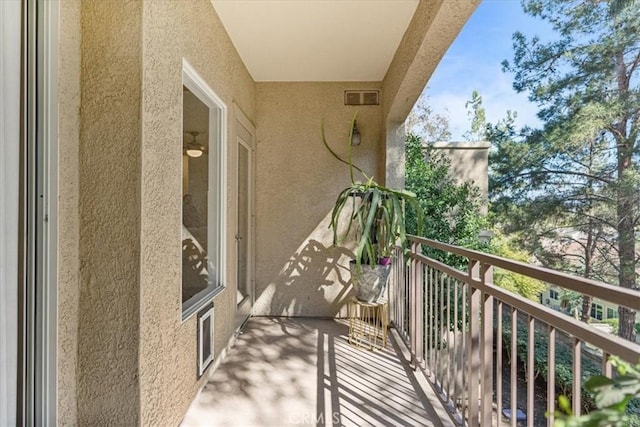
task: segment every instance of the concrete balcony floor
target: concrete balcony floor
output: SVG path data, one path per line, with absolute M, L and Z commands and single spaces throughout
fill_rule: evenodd
M 403 348 L 390 332 L 386 348 L 374 351 L 353 347 L 347 343 L 347 323 L 339 320 L 298 318 L 254 318 L 249 321 L 222 363 L 212 375 L 189 409 L 183 421 L 183 426 L 306 426 L 329 425 L 360 426 L 442 426 L 450 423 L 441 406 L 430 403 L 436 401 L 433 393 L 420 374 L 416 375 L 405 358 Z

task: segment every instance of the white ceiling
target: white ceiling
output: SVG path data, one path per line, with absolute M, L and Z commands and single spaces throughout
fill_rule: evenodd
M 255 81 L 381 81 L 406 30 L 417 7 L 418 0 L 211 0 L 242 59 Z

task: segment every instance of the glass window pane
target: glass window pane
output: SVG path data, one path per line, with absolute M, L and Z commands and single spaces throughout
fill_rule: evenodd
M 182 299 L 183 303 L 204 290 L 210 285 L 209 271 L 211 259 L 208 255 L 209 245 L 208 237 L 209 179 L 209 107 L 187 88 L 183 86 L 183 159 L 182 236 Z

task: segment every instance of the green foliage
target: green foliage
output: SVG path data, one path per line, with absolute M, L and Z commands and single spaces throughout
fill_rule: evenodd
M 634 366 L 622 361 L 615 357 L 611 357 L 610 361 L 617 370 L 618 374 L 613 379 L 600 375 L 594 375 L 585 382 L 584 387 L 593 394 L 597 409 L 579 417 L 574 416 L 569 400 L 566 396 L 560 396 L 558 400 L 560 410 L 555 413 L 555 427 L 598 427 L 613 426 L 617 427 L 630 426 L 640 426 L 640 418 L 639 402 L 640 394 L 640 363 Z
M 421 138 L 412 134 L 408 134 L 405 146 L 406 160 L 405 183 L 406 189 L 416 194 L 416 198 L 424 217 L 423 233 L 418 233 L 418 218 L 414 212 L 407 212 L 407 231 L 412 234 L 419 234 L 428 238 L 467 247 L 478 247 L 478 232 L 486 226 L 486 220 L 480 212 L 480 194 L 478 188 L 469 183 L 458 184 L 450 176 L 450 160 L 441 152 L 428 145 L 424 144 Z M 459 261 L 440 253 L 432 253 L 431 255 L 443 261 L 458 265 Z
M 484 140 L 487 121 L 486 123 L 486 115 L 484 107 L 482 105 L 482 97 L 478 91 L 474 90 L 470 100 L 466 102 L 465 106 L 467 109 L 467 114 L 471 121 L 471 127 L 470 131 L 465 132 L 464 137 L 468 140 Z
M 573 356 L 570 346 L 558 339 L 556 343 L 555 360 L 555 381 L 556 387 L 561 394 L 571 396 L 574 375 L 573 368 Z M 534 340 L 534 377 L 548 378 L 548 353 L 549 337 L 545 329 L 536 329 Z M 518 322 L 516 343 L 518 360 L 526 364 L 528 351 L 528 329 L 526 323 L 519 318 Z M 588 377 L 600 373 L 600 367 L 590 359 L 583 357 L 581 361 L 582 369 L 581 374 L 584 382 Z M 511 342 L 512 335 L 511 320 L 511 314 L 506 312 L 503 316 L 503 327 L 502 332 L 504 342 Z M 593 404 L 589 394 L 582 394 L 584 409 L 590 408 Z
M 538 296 L 545 290 L 545 286 L 544 282 L 503 269 L 498 268 L 494 268 L 493 277 L 494 284 L 532 300 L 538 301 Z M 494 254 L 506 258 L 527 263 L 531 263 L 531 255 L 525 251 L 516 247 L 511 241 L 513 240 L 498 234 L 493 237 L 489 250 Z

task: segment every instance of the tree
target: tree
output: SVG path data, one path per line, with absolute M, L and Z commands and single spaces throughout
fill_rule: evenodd
M 468 247 L 477 247 L 479 231 L 485 227 L 486 221 L 480 210 L 480 193 L 478 188 L 470 183 L 457 184 L 450 175 L 450 161 L 441 151 L 434 149 L 432 145 L 423 143 L 423 139 L 410 133 L 405 141 L 406 159 L 405 185 L 406 189 L 415 193 L 424 215 L 423 224 L 423 236 L 440 241 Z M 417 229 L 417 221 L 412 212 L 407 211 L 407 229 L 409 233 L 415 234 Z M 457 260 L 441 258 L 441 252 L 433 255 L 445 262 L 449 261 L 456 265 Z
M 431 143 L 439 141 L 445 141 L 451 139 L 450 122 L 447 115 L 434 112 L 429 102 L 429 98 L 424 91 L 404 123 L 407 133 L 421 138 L 426 143 Z
M 540 294 L 545 290 L 545 286 L 544 282 L 500 268 L 494 268 L 493 279 L 494 284 L 515 293 L 537 302 Z M 516 247 L 510 239 L 500 234 L 495 234 L 491 242 L 490 252 L 496 255 L 510 259 L 527 263 L 531 262 L 531 255 L 525 251 Z
M 558 35 L 558 40 L 544 43 L 537 37 L 530 38 L 519 32 L 514 34 L 514 58 L 512 63 L 504 61 L 503 70 L 514 73 L 514 89 L 519 92 L 528 92 L 530 100 L 541 106 L 539 116 L 545 126 L 540 130 L 524 129 L 519 138 L 508 125 L 489 129 L 495 139 L 501 141 L 493 158 L 496 166 L 493 183 L 500 194 L 497 199 L 514 202 L 518 206 L 535 206 L 537 211 L 554 212 L 568 221 L 570 227 L 582 233 L 575 241 L 585 249 L 582 262 L 583 275 L 590 277 L 596 274 L 592 262 L 603 262 L 613 269 L 619 286 L 638 290 L 638 259 L 637 236 L 640 219 L 640 145 L 639 141 L 640 119 L 640 2 L 627 0 L 524 0 L 524 11 L 549 22 Z M 635 339 L 635 311 L 620 306 L 619 310 L 620 324 L 619 335 L 630 340 Z M 544 217 L 551 224 L 554 215 Z
M 465 107 L 467 110 L 467 115 L 470 120 L 471 129 L 465 132 L 463 136 L 468 140 L 474 140 L 478 141 L 484 139 L 486 135 L 486 127 L 487 123 L 485 110 L 482 104 L 483 102 L 482 97 L 476 89 L 472 91 L 471 99 L 465 103 Z

